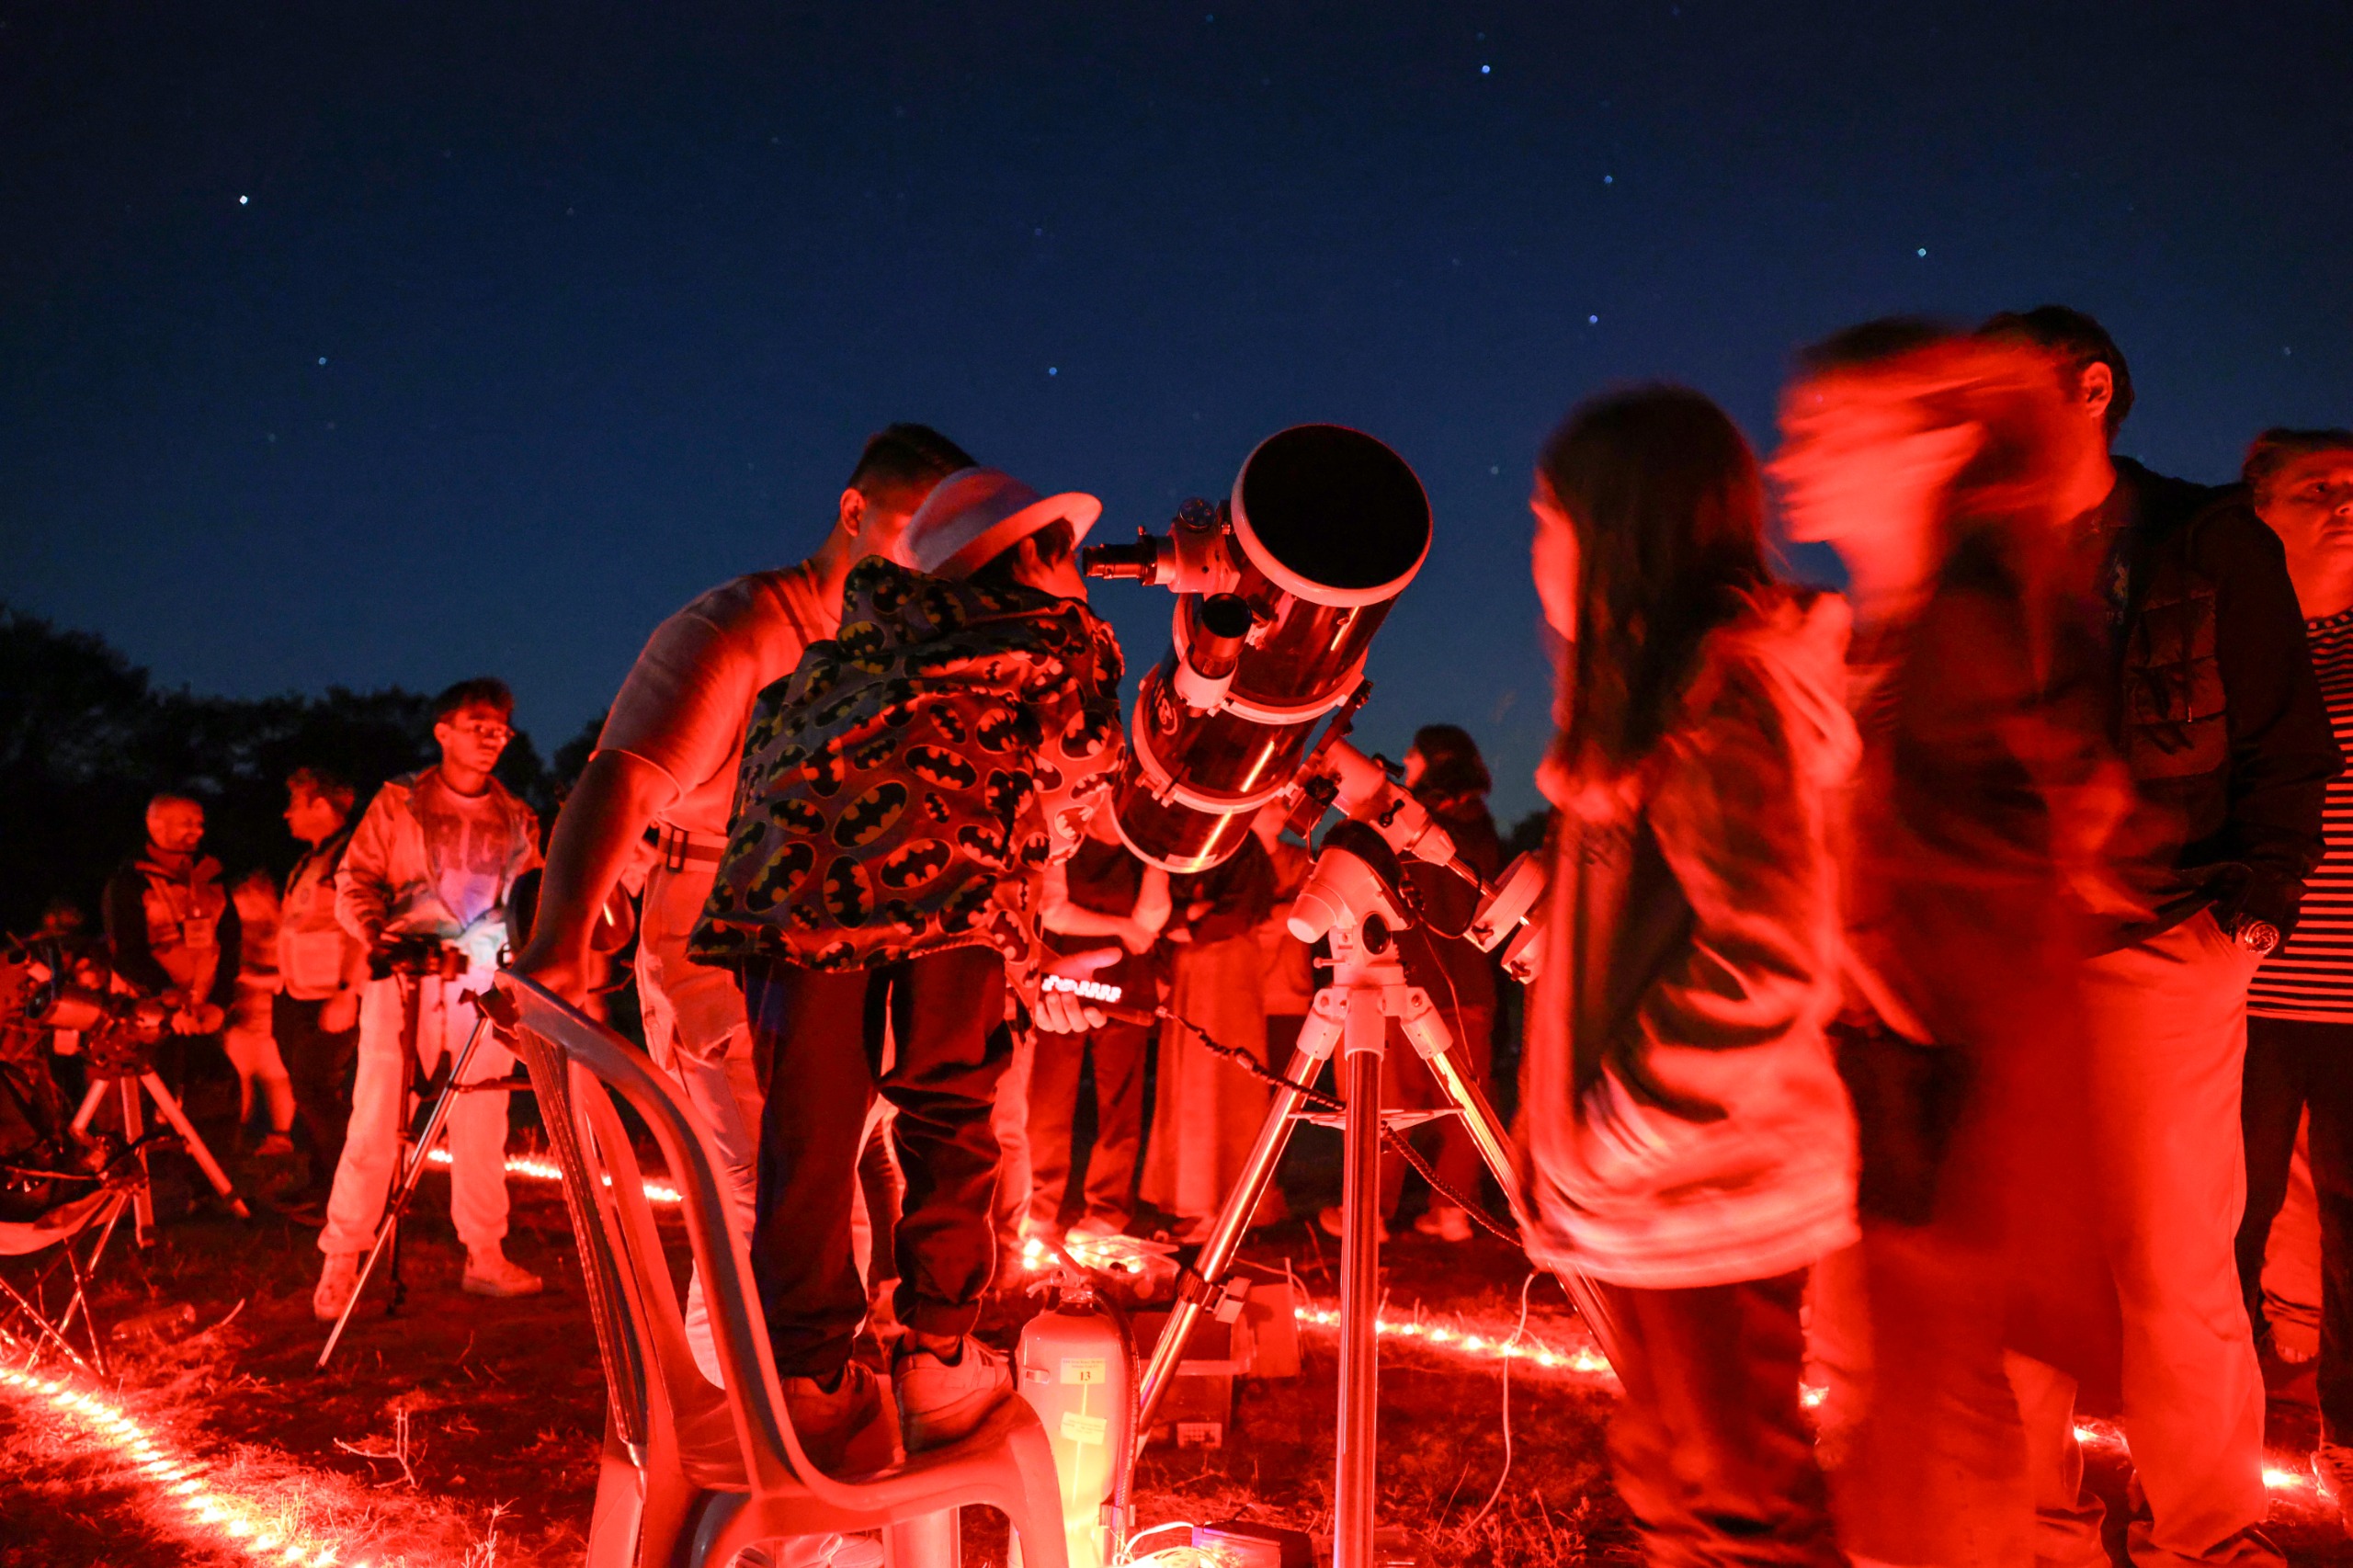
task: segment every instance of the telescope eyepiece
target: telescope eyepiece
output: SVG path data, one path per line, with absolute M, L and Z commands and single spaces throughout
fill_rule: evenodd
M 1082 569 L 1087 577 L 1152 583 L 1157 574 L 1157 543 L 1147 535 L 1132 544 L 1087 546 L 1081 551 Z

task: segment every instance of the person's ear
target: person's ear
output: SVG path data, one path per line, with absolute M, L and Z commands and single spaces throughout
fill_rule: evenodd
M 2084 368 L 2079 376 L 2079 398 L 2084 413 L 2096 422 L 2105 426 L 2108 411 L 2114 398 L 2115 383 L 2113 369 L 2106 363 L 2096 361 Z
M 837 525 L 845 535 L 854 537 L 858 534 L 866 518 L 868 501 L 863 493 L 852 485 L 842 492 L 838 504 Z

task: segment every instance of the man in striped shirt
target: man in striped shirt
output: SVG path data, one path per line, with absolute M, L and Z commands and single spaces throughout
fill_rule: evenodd
M 2286 1195 L 2299 1122 L 2308 1107 L 2310 1165 L 2321 1216 L 2322 1323 L 2318 1381 L 2323 1428 L 2321 1457 L 2348 1518 L 2353 1518 L 2353 772 L 2328 784 L 2324 817 L 2325 858 L 2308 880 L 2297 927 L 2261 967 L 2251 984 L 2242 1114 L 2246 1143 L 2247 1199 L 2237 1243 L 2238 1266 L 2253 1318 L 2262 1324 L 2261 1274 L 2268 1233 Z M 2256 514 L 2280 538 L 2305 625 L 2314 667 L 2338 744 L 2353 755 L 2353 430 L 2272 430 L 2254 441 L 2243 470 Z

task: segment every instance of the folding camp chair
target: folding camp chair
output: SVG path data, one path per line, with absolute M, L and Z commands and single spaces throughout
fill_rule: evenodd
M 15 1341 L 24 1348 L 29 1365 L 53 1350 L 86 1369 L 108 1372 L 105 1341 L 88 1298 L 92 1279 L 119 1220 L 142 1187 L 127 1172 L 118 1172 L 115 1178 L 61 1201 L 31 1220 L 0 1222 L 0 1259 L 41 1259 L 30 1265 L 29 1275 L 14 1281 L 0 1270 L 0 1342 Z M 85 1358 L 70 1340 L 78 1317 L 90 1354 Z
M 912 1528 L 937 1528 L 938 1515 L 967 1504 L 993 1506 L 1008 1516 L 1029 1568 L 1067 1568 L 1054 1460 L 1043 1428 L 1026 1402 L 1011 1397 L 970 1437 L 867 1473 L 827 1475 L 808 1459 L 787 1415 L 743 1240 L 731 1229 L 703 1136 L 671 1085 L 634 1047 L 529 980 L 503 972 L 495 983 L 520 1016 L 514 1046 L 530 1073 L 564 1184 L 610 1397 L 606 1444 L 589 1537 L 588 1568 L 723 1568 L 745 1547 L 767 1539 L 883 1528 L 902 1558 Z M 682 1200 L 686 1233 L 708 1302 L 724 1389 L 714 1388 L 698 1370 L 685 1338 L 679 1297 L 616 1099 L 646 1123 Z

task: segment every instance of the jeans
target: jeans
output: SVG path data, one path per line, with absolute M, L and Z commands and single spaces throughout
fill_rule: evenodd
M 996 1266 L 991 1211 L 997 1178 L 998 1143 L 991 1124 L 997 1083 L 1012 1057 L 1011 1033 L 1004 1019 L 1004 960 L 992 949 L 965 946 L 866 971 L 823 972 L 782 964 L 745 975 L 747 1011 L 767 1090 L 761 1127 L 752 1265 L 779 1375 L 831 1379 L 847 1362 L 866 1313 L 867 1296 L 852 1257 L 849 1219 L 869 1111 L 878 1093 L 896 1108 L 895 1136 L 905 1177 L 904 1210 L 892 1241 L 899 1278 L 893 1303 L 900 1321 L 918 1332 L 948 1335 L 970 1331 Z M 886 1019 L 896 1053 L 887 1072 L 881 1066 Z
M 1836 1564 L 1844 1562 L 1834 1540 L 1824 1478 L 1814 1458 L 1813 1433 L 1801 1410 L 1800 1387 L 1804 1344 L 1799 1311 L 1806 1273 L 1800 1271 L 1767 1279 L 1691 1289 L 1651 1290 L 1594 1282 L 1611 1324 L 1611 1351 L 1625 1393 L 1612 1423 L 1609 1444 L 1618 1490 L 1636 1525 L 1646 1562 L 1659 1568 L 1729 1564 Z
M 318 1021 L 327 1000 L 304 1001 L 278 993 L 272 997 L 272 1028 L 292 1089 L 297 1117 L 310 1142 L 310 1176 L 298 1197 L 324 1202 L 340 1161 L 352 1110 L 352 1088 L 358 1050 L 358 1025 L 335 1035 L 322 1031 Z
M 1123 1233 L 1131 1221 L 1142 1133 L 1143 1074 L 1151 1031 L 1147 1027 L 1115 1021 L 1087 1034 L 1039 1031 L 1029 1085 L 1031 1181 L 1028 1217 L 1040 1229 L 1058 1225 L 1074 1165 L 1074 1129 L 1084 1062 L 1092 1054 L 1097 1129 L 1084 1179 L 1085 1221 L 1093 1226 Z
M 2242 1112 L 2247 1167 L 2247 1208 L 2236 1239 L 2240 1283 L 2253 1316 L 2259 1317 L 2266 1241 L 2286 1197 L 2299 1120 L 2310 1108 L 2309 1162 L 2320 1220 L 2321 1323 L 2318 1387 L 2325 1432 L 2331 1442 L 2353 1442 L 2353 1024 L 2250 1017 Z

